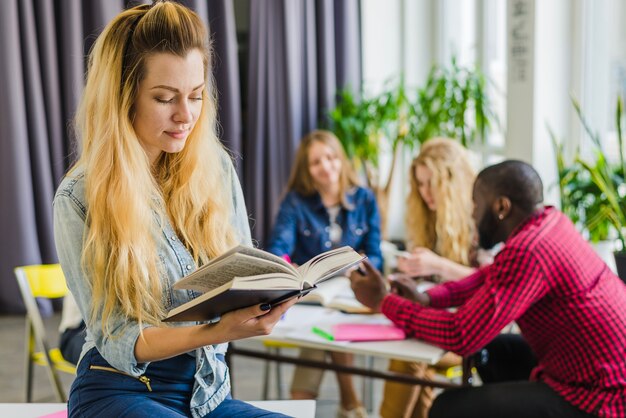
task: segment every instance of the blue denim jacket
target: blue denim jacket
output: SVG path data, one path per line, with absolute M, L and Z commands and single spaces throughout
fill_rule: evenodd
M 317 193 L 311 196 L 303 196 L 292 190 L 286 195 L 281 204 L 266 251 L 280 256 L 289 255 L 293 263 L 302 264 L 322 252 L 331 249 L 332 245 L 329 235 L 330 227 L 330 221 L 328 213 Z M 382 269 L 382 256 L 380 248 L 380 219 L 375 197 L 371 190 L 360 187 L 356 187 L 347 192 L 346 199 L 350 206 L 349 208 L 342 207 L 336 221 L 341 227 L 343 232 L 339 246 L 348 245 L 352 247 L 358 252 L 364 253 L 375 267 Z
M 58 189 L 54 199 L 54 229 L 55 241 L 59 259 L 69 287 L 80 308 L 83 318 L 89 318 L 91 302 L 90 278 L 85 276 L 81 268 L 81 256 L 83 248 L 83 238 L 86 226 L 85 221 L 88 210 L 85 199 L 84 171 L 78 167 L 64 179 Z M 81 356 L 94 347 L 115 368 L 130 375 L 137 377 L 145 373 L 149 363 L 138 363 L 134 354 L 134 347 L 140 331 L 138 323 L 133 320 L 128 320 L 121 315 L 114 315 L 108 322 L 113 337 L 108 337 L 103 334 L 100 319 L 87 328 L 86 339 Z M 230 392 L 230 381 L 227 367 L 224 362 L 217 359 L 215 355 L 226 353 L 227 343 L 200 348 L 187 354 L 196 357 L 196 375 L 190 405 L 193 417 L 202 417 L 216 408 Z M 192 299 L 198 295 L 195 291 L 173 290 L 172 287 L 177 281 L 197 268 L 191 255 L 177 236 L 169 221 L 165 219 L 165 223 L 154 233 L 160 263 L 167 274 L 161 277 L 165 288 L 164 300 L 166 311 Z M 231 221 L 241 243 L 251 245 L 249 225 L 240 185 L 232 165 L 228 159 L 226 171 L 229 175 L 225 182 L 233 191 L 233 213 Z M 173 326 L 191 325 L 189 323 L 174 323 Z M 150 325 L 143 325 L 144 329 Z

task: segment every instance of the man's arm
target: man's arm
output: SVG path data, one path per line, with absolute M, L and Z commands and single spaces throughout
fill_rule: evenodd
M 483 269 L 479 269 L 465 278 L 457 281 L 451 281 L 432 288 L 426 291 L 430 298 L 430 306 L 437 308 L 446 308 L 459 306 L 467 301 L 484 283 L 486 275 L 486 270 L 492 266 L 488 266 Z
M 484 282 L 462 306 L 455 312 L 420 305 L 392 294 L 386 296 L 380 305 L 382 312 L 409 335 L 462 355 L 471 354 L 487 344 L 508 324 L 523 315 L 530 306 L 545 295 L 548 290 L 539 264 L 531 254 L 507 248 L 499 255 L 491 268 L 484 270 Z

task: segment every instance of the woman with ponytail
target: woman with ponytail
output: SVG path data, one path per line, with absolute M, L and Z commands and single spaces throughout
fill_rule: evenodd
M 137 6 L 118 14 L 105 28 L 90 53 L 85 90 L 76 117 L 76 130 L 80 145 L 81 155 L 58 189 L 54 202 L 55 239 L 60 262 L 87 327 L 87 334 L 69 400 L 69 417 L 216 417 L 229 416 L 258 417 L 275 415 L 231 398 L 229 372 L 224 357 L 228 341 L 268 333 L 293 301 L 276 307 L 255 306 L 223 315 L 218 322 L 199 324 L 190 323 L 162 324 L 166 312 L 198 295 L 191 291 L 173 290 L 173 285 L 187 274 L 237 244 L 252 244 L 240 186 L 229 157 L 216 136 L 216 99 L 211 77 L 211 53 L 206 29 L 197 14 L 175 2 L 159 1 L 152 5 Z

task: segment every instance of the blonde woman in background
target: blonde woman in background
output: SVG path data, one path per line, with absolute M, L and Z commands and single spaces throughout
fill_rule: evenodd
M 86 339 L 70 393 L 68 409 L 70 417 L 257 417 L 280 416 L 231 398 L 229 371 L 223 357 L 229 341 L 268 333 L 293 301 L 276 307 L 261 305 L 226 313 L 217 322 L 200 324 L 181 323 L 167 325 L 160 322 L 167 311 L 197 296 L 196 292 L 173 290 L 173 285 L 185 275 L 237 244 L 252 244 L 242 192 L 230 160 L 216 136 L 216 112 L 215 89 L 211 82 L 211 55 L 207 32 L 198 15 L 178 3 L 164 1 L 123 11 L 106 26 L 90 53 L 87 80 L 76 121 L 81 151 L 80 159 L 59 185 L 54 201 L 54 232 L 58 256 L 71 291 L 87 324 Z
M 425 142 L 421 147 L 419 155 L 413 160 L 410 171 L 410 191 L 407 201 L 406 222 L 409 254 L 398 258 L 398 269 L 403 275 L 415 278 L 433 278 L 438 281 L 458 280 L 472 273 L 477 265 L 476 258 L 476 236 L 473 218 L 472 189 L 476 174 L 466 149 L 455 140 L 444 138 L 434 138 Z M 385 382 L 381 414 L 382 418 L 413 417 L 426 417 L 433 400 L 433 388 L 424 386 L 415 386 L 392 382 Z M 427 379 L 434 378 L 434 371 L 425 364 L 391 360 L 389 371 L 408 374 Z M 461 362 L 456 355 L 445 356 L 439 366 L 443 367 Z

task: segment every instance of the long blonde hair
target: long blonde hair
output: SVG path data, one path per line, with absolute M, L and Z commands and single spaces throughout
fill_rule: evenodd
M 410 184 L 411 188 L 407 201 L 406 221 L 409 244 L 411 248 L 419 246 L 429 248 L 438 254 L 455 262 L 467 265 L 471 265 L 470 254 L 475 237 L 475 229 L 472 217 L 473 206 L 472 197 L 472 188 L 476 174 L 470 162 L 467 150 L 456 141 L 445 138 L 433 138 L 423 143 L 419 155 L 413 160 L 410 170 Z M 435 212 L 429 209 L 420 194 L 416 174 L 417 165 L 427 167 L 432 173 L 430 187 L 437 206 Z
M 197 263 L 201 264 L 222 253 L 235 243 L 235 234 L 229 221 L 232 210 L 231 190 L 224 184 L 227 155 L 216 136 L 216 108 L 210 62 L 211 51 L 206 29 L 198 16 L 190 10 L 173 2 L 158 2 L 151 6 L 143 5 L 124 11 L 110 22 L 96 41 L 89 57 L 86 85 L 75 120 L 77 133 L 82 145 L 82 153 L 76 165 L 84 167 L 88 215 L 82 262 L 83 269 L 92 277 L 93 304 L 91 308 L 91 323 L 101 314 L 104 332 L 109 333 L 106 320 L 115 312 L 140 323 L 159 324 L 164 313 L 163 294 L 156 245 L 160 226 L 167 217 Z M 206 84 L 200 116 L 182 151 L 176 154 L 163 154 L 152 167 L 133 128 L 133 106 L 140 81 L 145 77 L 147 57 L 156 53 L 168 53 L 184 57 L 194 49 L 203 53 Z
M 345 197 L 346 192 L 351 188 L 358 185 L 358 179 L 347 157 L 339 140 L 332 132 L 325 130 L 313 130 L 303 137 L 299 145 L 292 168 L 289 180 L 286 189 L 295 191 L 304 196 L 311 196 L 317 192 L 309 170 L 309 150 L 314 143 L 319 142 L 331 148 L 337 157 L 341 160 L 340 185 L 339 189 L 342 205 L 347 208 L 347 203 Z

